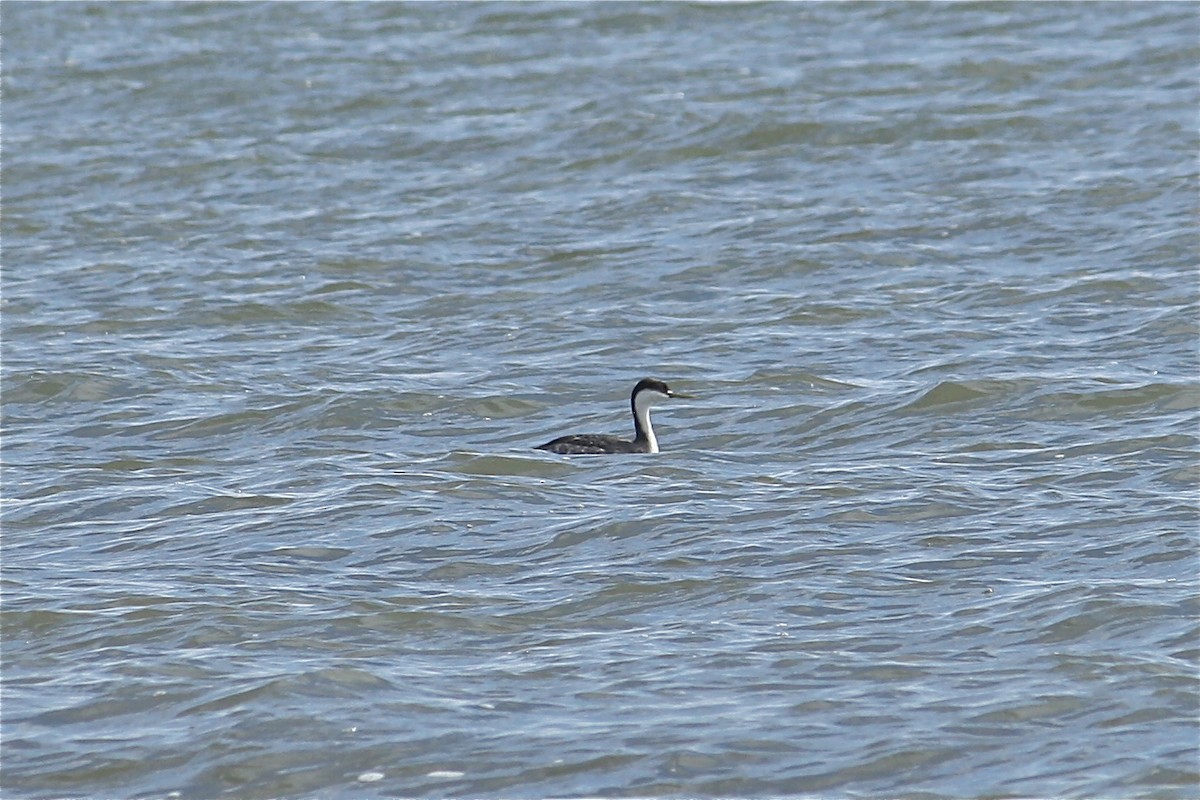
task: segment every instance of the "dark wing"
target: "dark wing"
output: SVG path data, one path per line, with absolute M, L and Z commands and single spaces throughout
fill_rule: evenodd
M 566 435 L 535 448 L 561 454 L 598 454 L 638 452 L 633 442 L 609 435 L 595 434 Z

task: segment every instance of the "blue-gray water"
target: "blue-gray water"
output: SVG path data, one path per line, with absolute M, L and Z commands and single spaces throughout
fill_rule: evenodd
M 6 798 L 140 798 L 678 796 L 1195 798 L 1200 792 L 1197 452 L 1200 433 L 1197 198 L 1200 8 L 1194 4 L 831 5 L 37 4 L 3 3 L 3 619 L 2 786 Z M 701 397 L 655 410 L 661 455 L 569 460 L 530 449 L 564 432 L 631 432 L 627 392 L 645 374 Z

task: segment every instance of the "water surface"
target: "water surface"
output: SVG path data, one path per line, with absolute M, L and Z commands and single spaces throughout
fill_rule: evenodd
M 3 785 L 11 797 L 405 797 L 682 796 L 1191 798 L 1200 792 L 1197 591 L 1198 383 L 1196 173 L 1200 22 L 1194 4 L 841 5 L 527 4 L 7 4 L 4 8 L 3 425 Z M 655 410 L 660 455 L 569 460 L 530 449 L 565 432 L 631 432 L 627 392 L 645 374 L 700 397 Z

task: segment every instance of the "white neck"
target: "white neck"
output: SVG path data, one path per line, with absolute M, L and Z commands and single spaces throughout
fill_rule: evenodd
M 636 397 L 635 416 L 648 442 L 650 453 L 658 453 L 659 449 L 656 437 L 651 424 L 650 413 L 650 406 L 653 399 L 650 392 L 643 392 Z

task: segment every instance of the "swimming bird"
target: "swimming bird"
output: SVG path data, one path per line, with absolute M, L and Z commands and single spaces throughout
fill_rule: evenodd
M 569 435 L 557 438 L 535 448 L 561 454 L 657 453 L 660 449 L 650 421 L 650 408 L 652 404 L 671 398 L 687 398 L 691 396 L 671 391 L 665 382 L 651 378 L 644 378 L 636 384 L 631 394 L 630 402 L 634 419 L 635 438 L 631 441 L 615 436 L 600 434 L 585 434 Z

